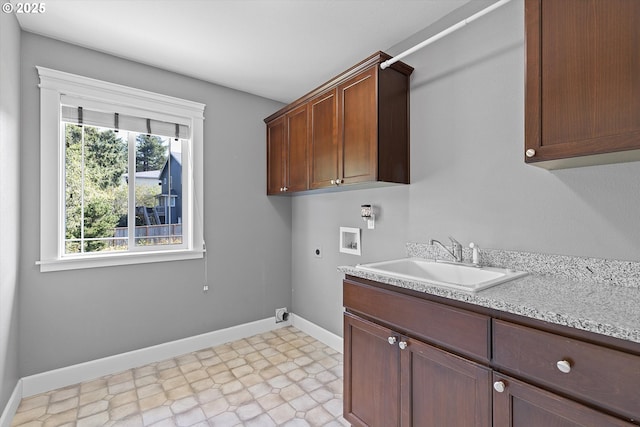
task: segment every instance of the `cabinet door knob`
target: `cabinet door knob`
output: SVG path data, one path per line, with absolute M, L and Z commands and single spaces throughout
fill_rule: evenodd
M 504 392 L 506 387 L 504 382 L 502 381 L 495 381 L 493 385 L 494 390 L 500 393 Z
M 288 187 L 284 186 L 286 187 L 283 187 L 283 191 L 286 191 L 284 192 L 288 191 Z
M 525 153 L 526 156 L 530 158 L 535 156 L 536 154 L 536 150 L 534 149 L 527 149 Z
M 571 370 L 571 365 L 569 361 L 565 360 L 561 360 L 556 363 L 557 368 L 563 373 L 569 373 Z
M 336 183 L 337 182 L 333 179 L 330 181 L 332 185 L 335 185 Z
M 390 345 L 394 345 L 397 341 L 397 338 L 392 336 L 390 337 L 388 337 L 388 342 Z
M 284 191 L 283 187 L 280 187 L 280 191 L 279 189 L 280 192 Z
M 338 185 L 342 183 L 342 180 L 341 179 L 337 179 L 336 181 L 336 185 Z
M 398 345 L 401 350 L 403 350 L 407 348 L 408 346 L 407 342 L 403 341 L 400 341 Z

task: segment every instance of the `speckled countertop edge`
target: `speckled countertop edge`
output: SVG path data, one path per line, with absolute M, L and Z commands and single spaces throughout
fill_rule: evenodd
M 541 266 L 529 265 L 528 269 L 516 264 L 493 265 L 530 271 L 530 275 L 475 293 L 471 293 L 433 286 L 426 283 L 407 280 L 360 270 L 353 266 L 342 266 L 337 269 L 342 273 L 399 287 L 502 311 L 552 323 L 626 340 L 640 343 L 640 287 L 637 286 L 636 277 L 630 280 L 626 276 L 623 285 L 613 285 L 616 275 L 605 270 L 612 265 L 592 270 L 606 276 L 604 280 L 594 280 L 592 272 L 588 280 L 581 277 L 565 277 L 571 269 L 558 261 L 562 257 L 541 255 L 537 260 L 550 265 L 549 270 L 562 273 L 558 275 L 543 274 L 539 272 L 545 268 Z M 588 258 L 581 258 L 577 261 L 571 257 L 565 257 L 581 271 L 585 265 L 591 265 Z M 636 273 L 637 262 L 624 263 L 632 273 Z M 510 252 L 506 255 L 519 259 L 512 254 L 519 254 L 531 261 L 529 254 Z M 408 256 L 417 256 L 416 251 L 408 245 Z M 494 254 L 496 260 L 503 261 L 500 254 Z M 421 248 L 422 258 L 429 258 Z M 549 257 L 556 258 L 553 263 L 549 263 Z

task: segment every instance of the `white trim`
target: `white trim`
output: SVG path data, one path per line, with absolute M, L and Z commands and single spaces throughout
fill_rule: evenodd
M 184 260 L 196 259 L 200 259 L 204 257 L 204 251 L 200 249 L 195 250 L 186 250 L 142 252 L 108 253 L 93 256 L 79 257 L 67 257 L 59 259 L 36 261 L 36 265 L 40 265 L 40 271 L 44 272 L 103 267 L 160 262 Z
M 276 324 L 273 317 L 252 322 L 166 343 L 74 365 L 25 377 L 22 380 L 22 397 L 27 397 L 59 388 L 79 383 L 170 358 L 266 332 L 290 325 L 289 321 Z
M 156 362 L 218 345 L 289 326 L 293 326 L 303 332 L 341 353 L 343 352 L 343 338 L 301 317 L 291 313 L 288 321 L 275 324 L 273 318 L 264 319 L 153 346 L 45 372 L 25 377 L 19 380 L 9 401 L 0 418 L 0 427 L 9 427 L 22 398 L 64 387 Z
M 203 185 L 204 104 L 59 71 L 37 66 L 40 80 L 40 260 L 36 262 L 42 272 L 191 259 L 202 258 L 203 238 L 203 215 L 202 211 Z M 170 247 L 147 249 L 142 253 L 133 246 L 128 250 L 117 254 L 99 253 L 77 257 L 64 255 L 64 152 L 60 139 L 64 133 L 60 123 L 61 117 L 60 107 L 61 97 L 79 98 L 88 101 L 93 105 L 107 104 L 121 106 L 128 112 L 145 111 L 144 117 L 170 118 L 174 121 L 188 124 L 191 132 L 191 145 L 183 147 L 183 176 L 187 178 L 183 184 L 183 244 Z
M 205 104 L 182 99 L 126 86 L 85 77 L 40 66 L 36 66 L 40 79 L 40 88 L 52 89 L 61 93 L 85 99 L 96 99 L 102 101 L 109 101 L 115 105 L 131 106 L 152 111 L 162 110 L 180 116 L 185 116 L 204 119 L 203 111 Z
M 343 354 L 343 338 L 307 320 L 300 316 L 290 313 L 290 319 L 291 325 L 337 351 Z
M 23 383 L 22 379 L 19 379 L 0 417 L 0 427 L 10 427 L 13 419 L 14 418 L 22 398 L 23 394 Z

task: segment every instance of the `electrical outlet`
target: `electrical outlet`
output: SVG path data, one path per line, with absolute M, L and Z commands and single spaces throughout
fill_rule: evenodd
M 314 248 L 313 252 L 315 257 L 318 258 L 322 258 L 322 246 L 320 245 L 315 245 Z
M 286 307 L 282 307 L 284 308 L 277 308 L 275 311 L 275 319 L 276 323 L 279 323 L 287 321 L 289 314 Z

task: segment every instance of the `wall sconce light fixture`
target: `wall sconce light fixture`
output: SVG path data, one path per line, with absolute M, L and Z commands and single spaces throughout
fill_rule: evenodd
M 361 216 L 363 220 L 367 223 L 367 228 L 370 229 L 374 229 L 375 227 L 375 215 L 374 208 L 372 205 L 368 204 L 363 204 L 365 205 L 361 205 Z

